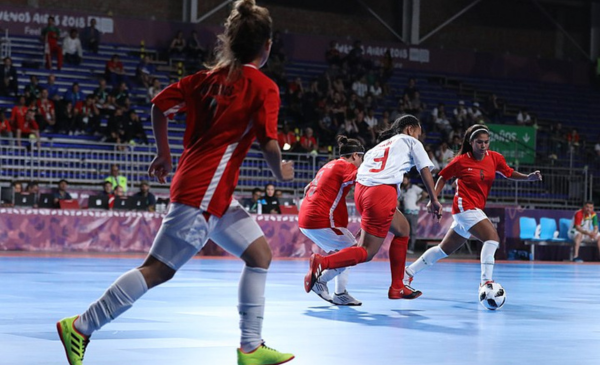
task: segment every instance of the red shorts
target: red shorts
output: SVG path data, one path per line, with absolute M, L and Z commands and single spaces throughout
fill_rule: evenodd
M 369 187 L 356 182 L 355 193 L 355 199 L 356 207 L 361 217 L 361 228 L 366 232 L 377 237 L 385 238 L 390 228 L 392 220 L 397 208 L 397 187 L 394 185 L 381 185 Z

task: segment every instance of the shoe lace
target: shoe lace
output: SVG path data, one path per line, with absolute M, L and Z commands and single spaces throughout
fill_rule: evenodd
M 263 342 L 261 346 L 265 349 L 270 351 L 277 352 L 278 352 L 278 351 L 274 349 L 267 346 L 265 346 L 267 345 Z

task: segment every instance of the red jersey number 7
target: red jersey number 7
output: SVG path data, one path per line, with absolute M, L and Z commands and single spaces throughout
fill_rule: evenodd
M 381 167 L 379 168 L 374 168 L 369 170 L 369 172 L 373 173 L 377 173 L 383 171 L 385 168 L 387 160 L 389 155 L 389 151 L 390 147 L 386 147 L 384 151 L 384 155 L 382 157 L 374 158 L 374 162 L 378 162 L 381 163 Z

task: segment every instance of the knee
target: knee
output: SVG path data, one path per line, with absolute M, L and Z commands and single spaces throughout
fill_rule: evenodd
M 148 288 L 154 287 L 164 283 L 171 280 L 174 276 L 177 271 L 160 262 L 158 262 L 148 265 L 142 265 L 139 269 L 143 276 L 146 281 Z
M 263 250 L 258 254 L 243 257 L 243 260 L 247 266 L 259 268 L 268 269 L 272 260 L 272 253 L 270 249 L 265 249 L 267 250 Z

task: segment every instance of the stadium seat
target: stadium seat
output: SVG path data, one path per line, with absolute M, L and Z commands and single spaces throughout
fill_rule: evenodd
M 535 240 L 535 233 L 537 225 L 535 218 L 527 217 L 520 217 L 519 220 L 520 227 L 519 236 L 521 240 Z
M 556 219 L 552 218 L 542 217 L 540 220 L 540 227 L 541 227 L 539 239 L 542 240 L 554 240 L 557 229 Z
M 559 233 L 558 238 L 564 239 L 565 241 L 569 241 L 568 233 L 571 227 L 572 223 L 572 219 L 565 218 L 561 218 L 559 221 Z

